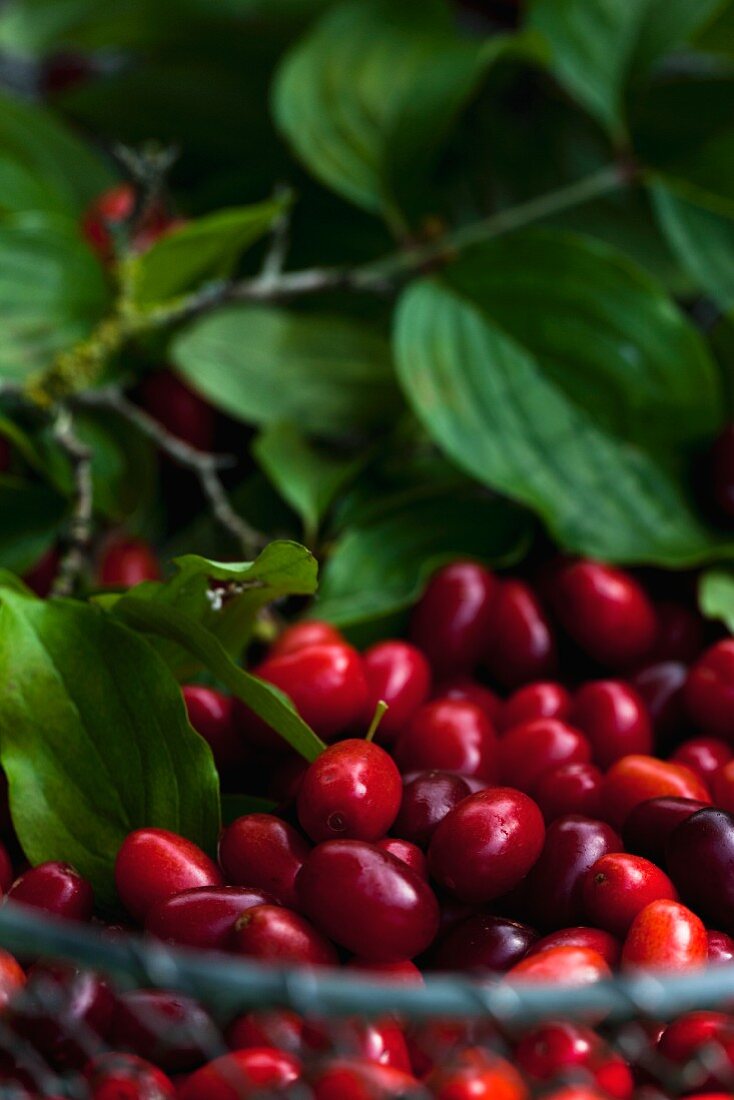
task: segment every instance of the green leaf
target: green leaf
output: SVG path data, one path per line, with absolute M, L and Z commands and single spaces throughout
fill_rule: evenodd
M 688 42 L 696 35 L 703 32 L 729 4 L 731 0 L 698 0 L 694 5 L 688 0 L 646 0 L 646 11 L 643 18 L 635 51 L 634 66 L 637 71 L 644 71 L 669 51 Z
M 287 207 L 289 200 L 284 198 L 265 201 L 255 205 L 219 211 L 187 223 L 163 236 L 135 262 L 133 270 L 135 301 L 142 307 L 156 305 L 174 297 L 207 279 L 230 276 L 242 252 L 268 232 Z
M 115 604 L 115 614 L 134 628 L 172 641 L 190 653 L 228 690 L 239 698 L 258 716 L 307 760 L 314 760 L 326 747 L 296 712 L 290 700 L 276 688 L 239 668 L 230 658 L 216 637 L 189 616 L 159 601 L 147 600 L 132 594 Z
M 69 860 L 92 883 L 99 904 L 108 909 L 115 905 L 114 860 L 125 835 L 139 826 L 157 826 L 181 833 L 211 852 L 216 844 L 219 822 L 218 780 L 210 749 L 188 724 L 180 688 L 147 642 L 94 607 L 71 601 L 44 602 L 3 589 L 0 613 L 0 659 L 4 672 L 4 689 L 0 699 L 0 758 L 9 782 L 12 818 L 23 848 L 32 864 L 48 860 Z
M 47 368 L 55 355 L 87 336 L 105 313 L 110 296 L 102 269 L 81 239 L 75 227 L 66 221 L 28 215 L 0 221 L 0 311 L 3 321 L 0 331 L 0 377 L 22 381 L 32 373 Z
M 315 537 L 322 520 L 337 495 L 356 475 L 364 464 L 365 457 L 342 457 L 317 446 L 307 440 L 294 425 L 287 423 L 273 424 L 260 434 L 253 444 L 253 452 L 259 464 L 281 495 L 303 520 L 306 541 L 311 542 Z
M 3 475 L 0 479 L 0 565 L 20 573 L 29 569 L 56 540 L 60 534 L 68 508 L 65 499 L 45 485 L 19 478 Z
M 318 598 L 313 613 L 346 628 L 376 620 L 406 609 L 418 598 L 430 574 L 443 562 L 459 556 L 475 557 L 495 565 L 513 564 L 527 548 L 531 529 L 528 515 L 503 500 L 492 499 L 459 476 L 450 488 L 424 486 L 423 490 L 395 500 L 391 507 L 374 518 L 351 524 L 335 542 L 325 565 Z
M 419 418 L 448 456 L 476 479 L 533 508 L 564 548 L 607 560 L 680 566 L 704 560 L 724 551 L 730 553 L 694 514 L 671 471 L 672 457 L 664 466 L 638 446 L 610 433 L 579 400 L 581 386 L 575 383 L 576 400 L 545 371 L 535 354 L 495 323 L 490 308 L 483 305 L 480 295 L 469 297 L 436 280 L 419 282 L 406 291 L 399 308 L 396 339 L 399 376 Z M 629 385 L 631 399 L 643 375 L 636 342 L 618 347 L 622 354 L 633 356 L 639 367 Z M 640 330 L 661 324 L 660 310 L 647 310 L 636 317 Z M 684 378 L 691 368 L 690 360 L 676 364 Z M 607 338 L 603 326 L 593 336 L 600 344 Z M 647 407 L 652 422 L 656 410 Z M 662 325 L 669 323 L 662 310 Z M 586 293 L 594 295 L 593 282 Z
M 287 56 L 275 82 L 274 101 L 275 119 L 302 161 L 323 182 L 356 204 L 399 222 L 394 193 L 394 182 L 405 172 L 421 171 L 444 138 L 452 120 L 473 91 L 490 56 L 501 47 L 493 44 L 488 52 L 480 41 L 459 38 L 442 0 L 402 0 L 398 5 L 386 0 L 348 0 L 327 13 L 301 43 Z
M 235 306 L 219 311 L 192 324 L 172 343 L 172 359 L 188 384 L 222 411 L 249 424 L 270 424 L 284 420 L 296 423 L 305 431 L 337 439 L 355 433 L 368 434 L 393 419 L 399 408 L 388 343 L 373 328 L 342 316 L 319 314 L 296 314 L 279 308 Z
M 730 633 L 734 633 L 734 572 L 719 568 L 714 568 L 705 572 L 700 576 L 698 584 L 698 602 L 702 614 L 708 618 L 722 621 Z
M 662 183 L 653 183 L 650 189 L 657 218 L 679 260 L 702 289 L 726 312 L 734 306 L 734 221 L 683 197 Z
M 0 202 L 0 209 L 44 210 L 78 216 L 91 200 L 114 181 L 114 174 L 88 143 L 82 141 L 42 107 L 4 94 L 0 96 L 0 180 L 5 184 Z
M 638 33 L 648 5 L 644 0 L 550 0 L 531 0 L 526 24 L 547 39 L 551 53 L 550 67 L 561 84 L 611 133 L 618 136 L 624 130 L 623 103 L 625 86 Z

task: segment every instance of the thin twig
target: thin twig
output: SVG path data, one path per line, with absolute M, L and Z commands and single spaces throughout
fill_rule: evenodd
M 80 393 L 74 397 L 74 404 L 86 407 L 102 407 L 114 411 L 153 442 L 157 448 L 196 476 L 215 517 L 222 527 L 236 540 L 245 556 L 251 559 L 267 542 L 266 537 L 254 528 L 234 510 L 218 473 L 220 469 L 233 465 L 235 461 L 233 457 L 202 452 L 175 436 L 149 414 L 127 399 L 122 392 L 115 388 L 107 388 Z
M 265 282 L 269 281 L 273 282 L 278 280 L 283 272 L 290 243 L 290 223 L 291 213 L 290 206 L 286 206 L 277 220 L 273 228 L 269 245 L 264 260 L 261 272 L 261 279 Z M 290 189 L 280 184 L 275 190 L 273 200 L 285 200 L 286 196 L 290 194 Z
M 73 505 L 69 528 L 67 549 L 61 561 L 52 592 L 56 596 L 70 596 L 74 594 L 87 565 L 92 534 L 93 505 L 92 455 L 90 449 L 76 436 L 72 416 L 68 408 L 62 407 L 57 414 L 53 426 L 54 438 L 68 459 L 72 470 L 73 486 Z

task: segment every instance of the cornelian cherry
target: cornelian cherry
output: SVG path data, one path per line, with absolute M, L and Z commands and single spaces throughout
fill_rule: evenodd
M 700 1087 L 713 1087 L 730 1083 L 734 1064 L 734 1018 L 722 1012 L 698 1011 L 685 1014 L 670 1023 L 661 1036 L 657 1048 L 658 1053 L 671 1064 L 678 1066 L 688 1066 L 690 1077 Z
M 501 778 L 504 783 L 532 794 L 537 783 L 545 772 L 562 764 L 591 762 L 591 750 L 588 740 L 581 732 L 564 722 L 556 719 L 537 719 L 511 729 L 502 736 L 499 745 L 499 761 Z
M 418 846 L 406 840 L 390 837 L 377 841 L 377 847 L 393 856 L 405 864 L 423 879 L 428 879 L 428 868 L 426 856 Z
M 368 689 L 363 721 L 368 726 L 377 705 L 382 700 L 388 705 L 388 710 L 383 716 L 376 736 L 379 741 L 387 742 L 392 740 L 429 696 L 431 684 L 431 670 L 427 659 L 417 647 L 403 641 L 384 641 L 373 646 L 363 654 L 363 665 Z
M 7 895 L 12 901 L 44 910 L 56 916 L 86 922 L 91 918 L 94 906 L 93 887 L 69 864 L 49 860 L 30 869 L 13 882 Z
M 133 917 L 142 922 L 154 905 L 185 890 L 200 886 L 218 886 L 222 884 L 222 878 L 218 868 L 206 854 L 189 840 L 170 831 L 154 828 L 143 828 L 131 832 L 125 839 L 118 852 L 115 864 L 115 880 L 118 893 L 123 904 Z
M 101 586 L 128 588 L 147 581 L 161 580 L 162 575 L 160 565 L 151 547 L 144 540 L 128 537 L 114 537 L 105 545 L 98 567 L 98 579 Z
M 539 983 L 555 985 L 584 986 L 611 977 L 611 971 L 604 958 L 594 949 L 569 945 L 555 947 L 536 953 L 530 954 L 513 967 L 507 974 L 507 980 L 512 981 Z
M 109 1039 L 115 1005 L 115 997 L 109 985 L 97 974 L 88 970 L 80 971 L 69 964 L 43 961 L 34 964 L 30 969 L 22 997 L 13 999 L 7 1010 L 13 1031 L 30 1042 L 36 1052 L 60 1067 L 82 1069 L 93 1055 L 105 1049 Z
M 699 810 L 706 808 L 707 803 L 699 800 L 669 796 L 650 799 L 635 806 L 625 819 L 622 834 L 625 846 L 630 851 L 643 856 L 660 866 L 664 865 L 668 839 L 677 825 Z
M 340 631 L 330 623 L 318 620 L 305 620 L 286 627 L 271 646 L 269 652 L 269 658 L 285 656 L 315 645 L 338 645 L 345 644 L 344 639 Z
M 376 841 L 385 835 L 394 821 L 400 807 L 402 795 L 402 781 L 396 765 L 384 749 L 369 741 L 352 739 L 340 742 L 327 748 L 310 766 L 304 775 L 297 798 L 298 817 L 303 830 L 316 842 L 340 837 Z
M 206 1053 L 216 1032 L 213 1020 L 197 1001 L 185 995 L 159 990 L 139 989 L 122 993 L 117 997 L 111 1025 L 110 1041 L 116 1049 L 128 1051 L 157 1065 L 168 1073 L 178 1073 L 191 1070 L 206 1061 Z
M 530 927 L 514 920 L 486 914 L 477 914 L 457 923 L 441 938 L 431 956 L 432 967 L 440 970 L 482 972 L 497 972 L 507 970 L 525 956 L 537 938 L 537 933 Z
M 528 951 L 528 956 L 537 954 L 558 947 L 568 946 L 591 949 L 600 955 L 611 969 L 615 969 L 620 959 L 622 943 L 609 933 L 601 929 L 584 926 L 575 926 L 557 930 L 539 939 Z
M 635 672 L 630 678 L 630 683 L 643 701 L 657 735 L 668 740 L 678 736 L 685 731 L 688 721 L 684 703 L 684 688 L 688 673 L 687 666 L 679 662 L 669 661 L 646 665 Z
M 295 828 L 279 818 L 269 814 L 253 813 L 238 818 L 223 831 L 219 845 L 219 861 L 228 881 L 243 886 L 255 887 L 266 891 L 289 908 L 297 908 L 296 877 L 310 850 L 308 843 Z
M 145 921 L 146 931 L 164 941 L 205 950 L 228 950 L 232 945 L 235 923 L 244 912 L 252 907 L 274 903 L 276 899 L 264 891 L 254 887 L 234 886 L 205 886 L 188 889 L 159 901 L 148 910 Z
M 719 809 L 705 808 L 693 814 L 677 825 L 668 838 L 666 851 L 668 871 L 682 897 L 697 913 L 717 927 L 734 928 L 734 880 L 730 870 L 734 862 L 734 815 Z
M 503 707 L 503 703 L 497 692 L 467 675 L 456 675 L 441 682 L 433 692 L 434 698 L 440 698 L 467 701 L 475 704 L 482 709 L 493 726 L 498 729 L 498 721 Z
M 385 1100 L 408 1097 L 413 1089 L 417 1088 L 417 1081 L 412 1075 L 392 1066 L 381 1065 L 367 1060 L 342 1058 L 333 1060 L 317 1072 L 311 1082 L 313 1100 Z
M 280 964 L 321 965 L 337 965 L 338 956 L 332 944 L 305 919 L 294 911 L 274 905 L 260 905 L 247 910 L 237 919 L 232 940 L 234 950 L 240 954 Z
M 693 799 L 706 803 L 711 801 L 707 788 L 696 774 L 685 766 L 660 760 L 648 755 L 632 754 L 617 761 L 606 774 L 602 789 L 602 803 L 604 815 L 616 828 L 621 827 L 632 810 L 643 801 L 666 796 Z
M 395 743 L 395 758 L 403 774 L 433 768 L 479 778 L 490 782 L 497 778 L 497 740 L 495 732 L 484 712 L 475 704 L 466 701 L 436 699 L 419 707 Z
M 689 671 L 684 690 L 685 705 L 691 718 L 698 728 L 711 735 L 734 742 L 734 639 L 730 638 L 719 642 L 707 649 Z
M 705 784 L 710 785 L 716 773 L 734 759 L 734 753 L 728 743 L 713 737 L 698 737 L 689 739 L 677 748 L 670 758 L 673 762 L 683 764 L 698 774 Z
M 622 1058 L 608 1047 L 591 1028 L 569 1021 L 552 1021 L 533 1028 L 523 1035 L 515 1051 L 515 1058 L 518 1068 L 534 1082 L 547 1082 L 573 1075 L 579 1076 L 618 1100 L 630 1100 L 634 1090 L 634 1083 L 631 1071 Z
M 708 945 L 705 927 L 699 917 L 689 909 L 675 900 L 661 899 L 650 903 L 637 914 L 628 932 L 622 951 L 622 965 L 627 968 L 659 969 L 669 971 L 685 971 L 702 967 L 707 963 Z
M 535 784 L 533 794 L 542 812 L 547 823 L 567 814 L 580 814 L 584 816 L 598 818 L 601 813 L 601 790 L 603 779 L 602 773 L 595 765 L 588 763 L 567 763 L 549 769 L 543 773 Z
M 650 903 L 658 899 L 677 900 L 677 892 L 669 877 L 656 865 L 643 857 L 621 852 L 604 854 L 587 872 L 583 884 L 583 906 L 587 916 L 592 923 L 620 937 L 624 937 L 638 913 Z
M 399 836 L 421 847 L 427 847 L 436 828 L 450 810 L 473 792 L 463 777 L 446 772 L 434 770 L 421 773 L 405 781 L 400 808 L 393 828 Z
M 241 767 L 247 757 L 246 747 L 235 725 L 232 698 L 205 686 L 193 684 L 182 687 L 182 693 L 186 704 L 189 721 L 196 731 L 208 742 L 218 769 L 226 774 L 229 769 Z
M 185 1080 L 178 1091 L 178 1100 L 248 1100 L 273 1090 L 283 1089 L 301 1076 L 301 1063 L 294 1055 L 271 1047 L 253 1047 L 223 1055 L 198 1070 Z
M 173 435 L 200 451 L 210 452 L 214 446 L 215 423 L 215 410 L 170 370 L 156 372 L 145 378 L 141 386 L 141 401 L 147 412 Z
M 25 985 L 26 979 L 25 972 L 13 955 L 6 951 L 0 949 L 0 1009 L 4 1008 L 17 992 Z
M 507 1060 L 489 1051 L 478 1047 L 463 1050 L 452 1058 L 447 1065 L 436 1067 L 425 1080 L 432 1096 L 439 1100 L 525 1100 L 529 1093 L 519 1073 Z
M 720 808 L 730 812 L 734 812 L 734 760 L 730 760 L 718 769 L 710 778 L 710 784 L 713 794 L 713 802 Z
M 556 641 L 547 617 L 536 595 L 528 585 L 518 580 L 507 580 L 502 583 L 494 604 L 492 628 L 489 633 L 483 659 L 491 677 L 503 687 L 512 690 L 532 681 L 545 679 L 553 675 L 557 666 Z
M 520 688 L 509 697 L 502 707 L 497 727 L 502 731 L 538 719 L 552 718 L 562 720 L 568 719 L 571 710 L 572 700 L 569 692 L 564 686 L 553 681 L 539 681 Z
M 704 622 L 699 614 L 684 604 L 668 601 L 661 601 L 656 606 L 657 632 L 653 649 L 648 655 L 648 659 L 653 662 L 679 661 L 688 664 L 697 658 L 704 645 Z
M 477 563 L 469 561 L 457 561 L 438 570 L 431 578 L 413 613 L 411 624 L 411 639 L 427 657 L 436 674 L 443 677 L 458 673 L 471 672 L 478 662 L 484 646 L 486 637 L 493 623 L 493 606 L 497 590 L 497 582 L 492 573 Z
M 170 1079 L 153 1064 L 131 1054 L 108 1052 L 96 1056 L 85 1069 L 85 1077 L 88 1083 L 90 1100 L 174 1100 L 176 1092 Z
M 651 723 L 643 700 L 629 685 L 620 681 L 607 680 L 588 683 L 581 687 L 574 697 L 570 720 L 589 740 L 595 762 L 605 769 L 622 757 L 633 753 L 648 754 L 652 752 L 653 740 Z
M 709 965 L 721 965 L 731 963 L 734 959 L 734 938 L 723 931 L 707 930 L 708 950 L 708 961 Z

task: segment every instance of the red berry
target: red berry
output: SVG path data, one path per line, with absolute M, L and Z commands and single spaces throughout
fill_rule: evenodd
M 301 1065 L 299 1060 L 289 1053 L 268 1047 L 253 1047 L 235 1051 L 217 1058 L 188 1077 L 178 1090 L 178 1100 L 247 1100 L 261 1096 L 271 1090 L 284 1089 L 301 1076 Z
M 142 922 L 155 904 L 193 887 L 221 885 L 222 879 L 218 868 L 206 854 L 189 840 L 166 830 L 154 828 L 143 828 L 132 832 L 127 836 L 118 852 L 115 865 L 115 880 L 118 893 L 123 904 L 133 917 Z
M 672 1022 L 661 1035 L 656 1053 L 668 1064 L 676 1068 L 685 1079 L 688 1086 L 711 1089 L 730 1085 L 734 1068 L 734 1018 L 721 1012 L 699 1011 L 685 1014 Z
M 493 604 L 496 596 L 497 582 L 493 575 L 479 564 L 468 561 L 457 561 L 443 568 L 434 574 L 413 613 L 411 628 L 411 640 L 425 653 L 436 674 L 444 677 L 458 673 L 471 672 L 478 662 L 484 646 L 485 639 L 493 620 Z
M 426 1079 L 426 1084 L 436 1100 L 526 1100 L 529 1093 L 518 1072 L 509 1062 L 495 1054 L 482 1048 L 466 1049 L 449 1061 L 448 1065 L 436 1067 Z
M 247 758 L 246 747 L 235 726 L 232 698 L 210 688 L 199 685 L 185 685 L 182 690 L 190 724 L 210 744 L 217 768 L 225 774 L 229 769 L 240 767 Z
M 683 905 L 673 900 L 658 900 L 650 903 L 635 917 L 623 946 L 622 964 L 627 968 L 659 969 L 669 971 L 685 971 L 702 967 L 707 963 L 708 945 L 705 927 L 697 915 Z
M 89 1088 L 89 1100 L 174 1100 L 176 1092 L 171 1081 L 162 1071 L 152 1064 L 132 1054 L 108 1052 L 95 1057 L 86 1068 L 85 1075 Z
M 219 846 L 219 860 L 227 880 L 238 885 L 255 887 L 265 890 L 289 908 L 297 907 L 296 877 L 311 848 L 296 829 L 281 819 L 269 814 L 253 813 L 237 819 L 223 831 Z
M 734 816 L 722 810 L 705 807 L 677 825 L 668 838 L 666 854 L 668 871 L 682 898 L 715 927 L 734 928 L 734 879 L 730 871 L 734 863 Z
M 696 659 L 704 646 L 704 624 L 700 615 L 683 604 L 667 601 L 656 604 L 657 633 L 654 645 L 648 659 L 656 663 L 677 661 L 687 663 Z
M 317 1072 L 311 1082 L 313 1100 L 389 1100 L 389 1098 L 407 1098 L 418 1085 L 413 1076 L 392 1066 L 379 1065 L 366 1060 L 352 1059 L 333 1060 Z M 184 1096 L 181 1100 L 191 1100 Z
M 496 972 L 507 970 L 525 956 L 537 938 L 537 933 L 528 926 L 506 918 L 484 914 L 477 914 L 457 923 L 443 936 L 432 954 L 431 961 L 434 968 L 451 971 Z
M 432 769 L 439 769 L 468 776 L 474 776 L 490 782 L 497 778 L 497 740 L 494 730 L 484 712 L 475 704 L 465 701 L 436 699 L 419 708 L 398 738 L 395 747 L 395 758 L 403 773 Z
M 628 684 L 619 681 L 608 680 L 588 683 L 579 689 L 574 698 L 570 721 L 585 733 L 590 743 L 595 762 L 605 769 L 622 757 L 633 753 L 648 754 L 652 752 L 653 744 L 652 726 L 643 700 Z
M 341 645 L 345 644 L 344 638 L 339 630 L 331 624 L 318 620 L 307 620 L 287 626 L 271 646 L 269 652 L 269 658 L 285 656 L 306 648 L 323 645 Z
M 309 1028 L 302 1016 L 290 1010 L 274 1008 L 249 1012 L 237 1018 L 227 1027 L 226 1036 L 230 1049 L 237 1050 L 255 1047 L 275 1047 L 300 1057 L 311 1050 Z M 328 1040 L 323 1037 L 323 1048 L 327 1048 Z
M 569 763 L 548 769 L 541 776 L 535 785 L 533 793 L 547 823 L 567 814 L 580 814 L 587 817 L 599 817 L 601 813 L 601 791 L 603 779 L 602 773 L 595 765 L 587 763 Z
M 14 999 L 8 1009 L 13 1031 L 31 1043 L 35 1051 L 58 1066 L 81 1069 L 93 1054 L 105 1049 L 109 1035 L 116 1000 L 109 985 L 98 975 L 90 971 L 79 971 L 69 964 L 40 962 L 31 967 L 22 997 Z
M 48 861 L 28 870 L 13 883 L 7 895 L 13 901 L 44 910 L 56 916 L 81 921 L 88 921 L 93 914 L 94 900 L 92 886 L 70 864 L 53 861 Z
M 406 780 L 399 812 L 394 824 L 395 833 L 421 847 L 427 847 L 436 828 L 450 810 L 472 793 L 464 778 L 443 771 L 428 771 Z
M 141 401 L 148 413 L 170 433 L 200 451 L 209 452 L 213 449 L 215 428 L 215 414 L 213 408 L 171 371 L 157 371 L 144 379 L 141 388 Z
M 667 737 L 675 736 L 684 731 L 688 721 L 684 705 L 684 687 L 688 673 L 687 666 L 678 662 L 665 662 L 647 665 L 630 677 L 630 683 L 642 699 L 657 734 Z
M 428 880 L 428 868 L 426 856 L 418 846 L 406 840 L 398 838 L 387 837 L 377 842 L 377 847 L 384 851 L 389 853 L 404 863 L 419 876 L 424 879 Z
M 124 588 L 131 587 L 147 581 L 161 580 L 162 575 L 159 563 L 149 545 L 140 539 L 118 537 L 108 542 L 102 554 L 98 568 L 99 585 Z
M 566 631 L 587 654 L 600 664 L 613 669 L 625 669 L 643 660 L 651 650 L 657 634 L 657 623 L 653 606 L 643 589 L 631 575 L 614 567 L 583 559 L 562 564 L 554 574 L 552 598 L 555 612 Z
M 281 656 L 270 657 L 254 671 L 258 677 L 272 684 L 289 696 L 301 717 L 323 738 L 330 740 L 356 722 L 364 713 L 368 690 L 360 656 L 355 650 L 345 644 L 324 644 L 305 647 Z
M 438 926 L 438 903 L 428 884 L 401 862 L 370 843 L 352 840 L 335 840 L 322 843 L 310 854 L 298 876 L 297 887 L 302 910 L 326 936 L 356 954 L 372 960 L 389 962 L 409 959 L 423 952 L 433 940 Z
M 699 737 L 687 740 L 675 750 L 670 759 L 674 762 L 685 765 L 697 774 L 705 784 L 709 784 L 717 772 L 734 759 L 734 753 L 728 743 L 711 737 Z M 713 790 L 718 803 L 719 798 L 714 781 Z
M 304 775 L 297 799 L 298 818 L 304 831 L 316 842 L 340 837 L 372 841 L 376 841 L 385 835 L 395 819 L 399 809 L 402 795 L 402 781 L 395 763 L 380 746 L 364 740 L 345 740 L 329 747 L 312 763 Z
M 434 698 L 440 698 L 467 701 L 475 704 L 482 709 L 492 725 L 496 728 L 503 705 L 502 701 L 496 693 L 486 686 L 468 676 L 458 675 L 442 681 L 434 691 Z
M 274 898 L 264 891 L 254 887 L 222 886 L 205 886 L 186 890 L 164 899 L 153 905 L 147 912 L 145 926 L 147 932 L 167 942 L 208 950 L 226 950 L 231 947 L 235 924 L 242 913 L 253 907 L 275 902 Z
M 372 979 L 383 978 L 387 981 L 396 982 L 400 984 L 424 984 L 422 973 L 412 961 L 406 960 L 394 963 L 382 963 L 364 959 L 356 956 L 348 961 L 347 967 L 359 971 L 365 972 L 365 977 Z
M 82 218 L 82 231 L 89 245 L 102 259 L 109 262 L 114 258 L 114 238 L 111 229 L 122 225 L 130 219 L 134 211 L 136 199 L 134 187 L 128 183 L 121 183 L 110 188 L 100 194 L 90 205 Z
M 708 950 L 708 961 L 709 965 L 719 965 L 731 963 L 734 959 L 734 938 L 724 932 L 721 931 L 707 930 Z
M 583 883 L 583 905 L 586 913 L 591 922 L 620 937 L 625 936 L 637 914 L 651 902 L 662 899 L 677 900 L 677 892 L 668 876 L 656 865 L 643 857 L 621 852 L 605 854 L 588 870 Z
M 523 1035 L 515 1051 L 515 1058 L 519 1069 L 534 1082 L 549 1082 L 571 1076 L 586 1079 L 619 1100 L 630 1100 L 634 1090 L 634 1083 L 630 1069 L 618 1054 L 612 1051 L 591 1028 L 568 1021 L 552 1021 L 533 1028 Z
M 710 780 L 714 803 L 720 808 L 730 812 L 734 812 L 734 759 L 719 768 Z
M 217 1034 L 213 1020 L 195 1000 L 182 994 L 158 990 L 139 989 L 122 993 L 117 999 L 112 1025 L 111 1043 L 116 1049 L 129 1051 L 159 1066 L 169 1073 L 178 1073 L 190 1070 L 206 1061 L 206 1053 L 211 1047 L 212 1037 Z
M 338 956 L 333 946 L 306 920 L 294 911 L 275 905 L 261 905 L 249 909 L 239 917 L 235 926 L 233 941 L 234 950 L 239 954 L 285 965 L 289 963 L 312 966 L 338 964 Z
M 598 953 L 612 970 L 616 968 L 621 954 L 621 943 L 609 933 L 600 929 L 583 926 L 576 926 L 557 930 L 541 938 L 530 949 L 527 955 L 534 955 L 558 947 L 569 946 L 590 949 Z
M 508 689 L 515 689 L 534 680 L 543 680 L 553 675 L 558 664 L 555 638 L 543 609 L 531 588 L 520 580 L 509 580 L 502 583 L 495 601 L 492 626 L 484 654 L 484 661 L 492 678 Z
M 611 970 L 602 956 L 596 951 L 587 947 L 558 946 L 528 956 L 509 971 L 507 975 L 508 981 L 516 981 L 555 985 L 584 986 L 611 977 Z
M 664 865 L 666 850 L 668 839 L 677 825 L 699 810 L 706 808 L 707 803 L 697 800 L 674 797 L 662 797 L 652 799 L 639 803 L 626 817 L 622 832 L 625 847 L 631 851 L 647 858 L 659 865 Z
M 510 729 L 500 740 L 499 747 L 500 775 L 504 783 L 532 793 L 541 777 L 548 770 L 568 763 L 588 763 L 591 758 L 591 749 L 585 736 L 578 730 L 564 722 L 554 719 L 538 719 Z
M 38 596 L 44 598 L 49 595 L 60 566 L 60 556 L 56 547 L 52 547 L 41 556 L 35 563 L 23 576 L 24 583 Z
M 698 727 L 710 735 L 734 742 L 734 639 L 725 639 L 708 648 L 690 670 L 684 689 L 685 703 L 691 718 Z
M 362 719 L 368 726 L 378 702 L 383 701 L 388 704 L 388 709 L 381 720 L 377 735 L 379 741 L 391 741 L 429 696 L 431 684 L 431 671 L 428 662 L 421 651 L 409 643 L 398 641 L 384 641 L 373 646 L 363 654 L 363 665 L 368 687 L 367 702 Z
M 508 893 L 523 879 L 536 861 L 542 849 L 545 833 L 543 818 L 536 804 L 527 796 L 519 791 L 500 787 L 476 793 L 463 800 L 440 822 L 433 835 L 429 850 L 429 866 L 436 881 L 463 901 L 482 904 Z
M 537 719 L 549 718 L 563 720 L 567 719 L 571 710 L 571 695 L 563 685 L 552 681 L 539 681 L 520 688 L 504 703 L 499 721 L 499 730 L 504 731 Z
M 618 760 L 606 774 L 602 789 L 602 802 L 605 818 L 617 828 L 621 827 L 630 813 L 637 805 L 650 799 L 671 796 L 698 800 L 709 804 L 711 799 L 705 786 L 696 774 L 684 766 L 660 760 L 651 756 L 634 754 Z

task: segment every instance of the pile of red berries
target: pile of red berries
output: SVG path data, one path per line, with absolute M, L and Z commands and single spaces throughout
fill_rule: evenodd
M 275 799 L 277 812 L 245 814 L 222 830 L 217 864 L 188 840 L 156 828 L 143 828 L 126 837 L 115 864 L 118 895 L 133 925 L 166 942 L 280 964 L 345 967 L 398 981 L 422 981 L 422 971 L 504 972 L 514 982 L 593 983 L 616 970 L 688 971 L 734 958 L 734 640 L 711 640 L 702 621 L 688 605 L 654 600 L 633 575 L 591 561 L 562 559 L 543 569 L 535 580 L 499 579 L 479 564 L 458 561 L 435 573 L 412 617 L 410 641 L 384 640 L 360 655 L 331 625 L 313 620 L 286 628 L 254 672 L 283 691 L 328 747 L 311 765 L 301 760 L 241 703 L 199 684 L 183 688 L 191 723 L 210 744 L 224 783 Z M 302 1095 L 293 1084 L 307 1082 L 317 1100 L 374 1100 L 395 1096 L 521 1100 L 536 1089 L 556 1100 L 672 1095 L 652 1088 L 648 1068 L 618 1054 L 586 1025 L 552 1022 L 519 1035 L 486 1025 L 444 1024 L 409 1028 L 393 1016 L 370 1024 L 347 1019 L 335 1029 L 284 1010 L 248 1014 L 228 1024 L 229 1053 L 216 1057 L 199 1035 L 218 1031 L 202 1007 L 180 995 L 139 991 L 116 996 L 96 976 L 38 962 L 29 970 L 21 1009 L 12 998 L 27 976 L 9 955 L 1 972 L 7 1020 L 56 1064 L 83 1072 L 94 1100 L 130 1097 L 224 1100 L 261 1095 Z M 726 1089 L 734 1078 L 734 1016 L 708 1011 L 647 1029 L 646 1049 L 684 1070 L 685 1095 Z M 81 921 L 93 915 L 92 889 L 72 868 L 56 863 L 32 868 L 14 882 L 6 859 L 0 884 L 12 899 Z M 62 989 L 68 1027 L 27 1011 L 28 991 L 44 984 Z M 73 1027 L 81 1022 L 107 1054 L 80 1050 Z M 373 742 L 364 736 L 379 701 L 389 704 Z M 702 1043 L 717 1048 L 719 1060 L 688 1066 Z

